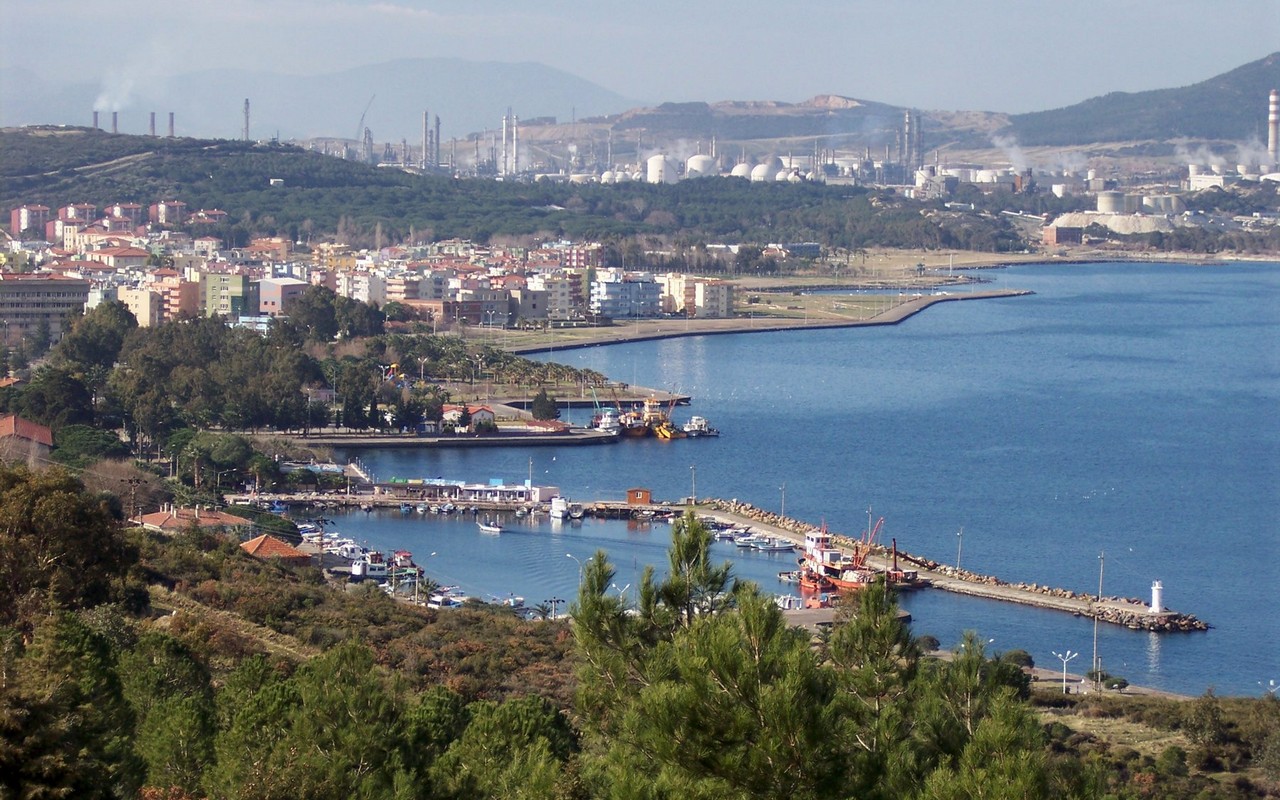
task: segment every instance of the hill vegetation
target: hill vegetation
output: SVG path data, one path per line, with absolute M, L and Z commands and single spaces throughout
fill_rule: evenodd
M 1133 93 L 1115 92 L 1063 108 L 1011 116 L 1009 127 L 998 133 L 1014 137 L 1023 146 L 1058 146 L 1105 142 L 1189 139 L 1225 140 L 1238 142 L 1253 139 L 1265 144 L 1268 91 L 1280 87 L 1280 56 L 1279 52 L 1191 86 Z
M 446 613 L 395 602 L 374 587 L 331 586 L 314 567 L 283 567 L 247 557 L 233 537 L 193 528 L 172 537 L 120 526 L 104 497 L 89 494 L 65 473 L 0 468 L 0 643 L 0 791 L 5 797 L 164 798 L 669 798 L 1019 798 L 1262 797 L 1280 780 L 1280 702 L 1224 700 L 1209 694 L 1193 702 L 1033 694 L 1017 654 L 989 655 L 973 635 L 947 660 L 925 659 L 882 585 L 865 591 L 822 638 L 786 626 L 773 602 L 708 559 L 709 534 L 691 515 L 672 527 L 669 579 L 646 573 L 632 609 L 609 588 L 614 572 L 602 553 L 588 562 L 571 621 L 518 619 L 509 609 L 479 605 Z M 1119 745 L 1102 721 L 1142 728 L 1151 744 Z
M 192 210 L 220 208 L 231 216 L 225 225 L 197 228 L 234 246 L 246 244 L 252 235 L 282 235 L 294 240 L 330 238 L 362 246 L 403 241 L 428 241 L 457 237 L 483 242 L 505 236 L 615 240 L 632 236 L 676 243 L 815 241 L 829 247 L 953 248 L 994 251 L 1021 249 L 1022 243 L 1009 223 L 991 215 L 943 213 L 941 206 L 906 202 L 894 194 L 813 184 L 753 183 L 734 178 L 685 181 L 672 186 L 517 183 L 415 176 L 398 170 L 379 169 L 285 146 L 257 146 L 240 142 L 156 139 L 113 135 L 91 130 L 61 131 L 0 131 L 0 178 L 3 182 L 2 204 L 41 203 L 53 208 L 74 202 L 108 203 L 182 199 Z M 283 179 L 283 186 L 269 186 L 272 178 Z

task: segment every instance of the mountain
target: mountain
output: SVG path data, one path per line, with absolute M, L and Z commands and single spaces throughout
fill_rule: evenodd
M 440 116 L 442 140 L 500 126 L 506 107 L 522 118 L 583 116 L 618 113 L 638 103 L 574 75 L 536 63 L 477 62 L 443 57 L 389 61 L 313 77 L 244 70 L 216 70 L 191 73 L 164 80 L 141 76 L 120 76 L 106 84 L 53 84 L 32 73 L 6 76 L 0 84 L 0 125 L 59 124 L 90 125 L 95 104 L 103 110 L 98 124 L 109 130 L 111 110 L 118 109 L 121 133 L 146 133 L 150 111 L 156 111 L 158 133 L 167 131 L 167 113 L 175 112 L 178 135 L 240 139 L 244 125 L 243 105 L 249 98 L 251 138 L 360 137 L 361 117 L 378 142 L 406 140 L 420 145 L 423 110 Z
M 1190 86 L 1133 93 L 1115 92 L 1060 109 L 1010 116 L 1010 125 L 999 133 L 1014 137 L 1023 146 L 1061 146 L 1105 142 L 1177 139 L 1181 138 L 1240 141 L 1255 138 L 1265 142 L 1268 92 L 1280 87 L 1280 51 L 1227 72 Z

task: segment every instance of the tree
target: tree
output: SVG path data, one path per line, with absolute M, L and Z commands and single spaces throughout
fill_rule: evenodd
M 554 400 L 548 395 L 547 390 L 543 387 L 533 399 L 531 406 L 531 413 L 534 419 L 539 420 L 554 420 L 560 418 L 560 410 Z
M 564 762 L 575 749 L 574 738 L 566 720 L 543 698 L 525 697 L 498 703 L 483 701 L 471 704 L 467 710 L 470 720 L 461 734 L 435 763 L 430 772 L 433 782 L 447 798 L 553 798 Z
M 80 483 L 61 470 L 32 473 L 21 467 L 0 469 L 0 624 L 29 629 L 37 618 L 52 611 L 87 607 L 111 600 L 120 587 L 120 580 L 136 556 L 127 548 L 104 505 L 85 494 Z
M 81 798 L 107 798 L 132 796 L 141 784 L 144 766 L 133 747 L 135 716 L 125 700 L 110 644 L 70 613 L 59 613 L 42 621 L 36 630 L 32 647 L 21 659 L 16 685 L 3 687 L 6 707 L 12 703 L 27 713 L 27 721 L 47 725 L 57 738 L 35 731 L 34 741 L 25 737 L 9 740 L 30 751 L 16 755 L 8 748 L 0 748 L 0 766 L 12 756 L 15 762 L 2 771 L 5 781 L 16 780 L 18 789 L 11 796 L 71 796 Z

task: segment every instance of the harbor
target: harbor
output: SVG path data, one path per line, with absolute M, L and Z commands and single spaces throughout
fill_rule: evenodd
M 913 585 L 898 587 L 930 589 L 1067 613 L 1133 629 L 1160 633 L 1204 631 L 1210 626 L 1195 616 L 1153 606 L 1138 599 L 1097 595 L 1023 582 L 1016 583 L 963 570 L 896 548 L 890 549 L 874 540 L 876 527 L 863 532 L 859 538 L 832 533 L 831 544 L 847 558 L 859 557 L 859 562 L 870 574 L 893 577 L 911 569 Z M 444 479 L 396 479 L 350 494 L 324 495 L 243 495 L 227 497 L 232 504 L 256 504 L 287 511 L 300 521 L 333 510 L 372 512 L 394 510 L 405 516 L 457 514 L 477 519 L 538 517 L 565 519 L 569 503 L 555 487 L 526 484 L 476 484 Z M 764 544 L 754 549 L 777 552 L 805 551 L 806 536 L 817 530 L 814 525 L 757 508 L 746 503 L 714 498 L 679 498 L 672 502 L 654 501 L 647 489 L 629 489 L 627 500 L 574 503 L 576 518 L 672 522 L 691 509 L 711 526 L 761 538 Z M 503 527 L 492 522 L 480 522 L 481 533 L 500 534 Z M 736 536 L 722 537 L 731 542 Z

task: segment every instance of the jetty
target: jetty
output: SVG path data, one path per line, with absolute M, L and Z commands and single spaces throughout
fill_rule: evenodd
M 1210 626 L 1192 615 L 1168 610 L 1155 611 L 1141 599 L 1101 596 L 1031 583 L 1015 583 L 941 564 L 936 561 L 897 550 L 897 560 L 916 566 L 927 587 L 964 595 L 1064 612 L 1134 629 L 1158 632 L 1186 632 L 1207 630 Z M 811 524 L 759 509 L 747 503 L 718 499 L 699 499 L 698 508 L 726 521 L 763 528 L 770 533 L 802 544 L 805 532 L 816 529 Z M 875 545 L 867 561 L 871 567 L 880 571 L 888 570 L 892 556 L 883 546 Z M 851 537 L 832 534 L 833 542 L 851 553 L 856 543 Z

